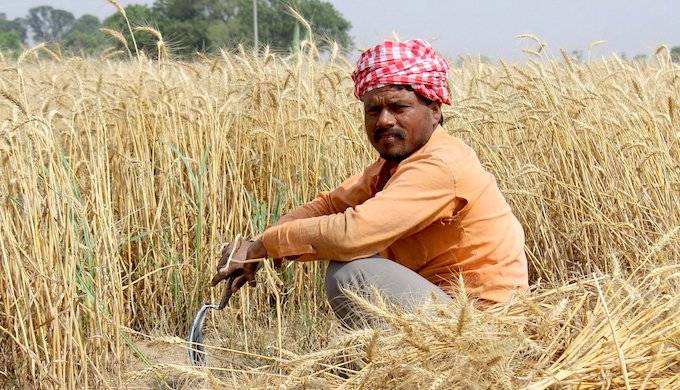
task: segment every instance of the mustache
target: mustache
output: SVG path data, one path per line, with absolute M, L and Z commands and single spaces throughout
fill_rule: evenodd
M 378 141 L 381 137 L 386 136 L 393 136 L 400 139 L 404 140 L 406 138 L 406 134 L 405 130 L 399 128 L 393 127 L 394 128 L 390 128 L 380 129 L 376 130 L 373 136 L 374 141 Z

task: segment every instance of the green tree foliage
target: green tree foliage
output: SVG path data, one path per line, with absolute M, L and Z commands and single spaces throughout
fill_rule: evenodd
M 27 39 L 27 30 L 26 25 L 24 19 L 20 18 L 16 18 L 12 20 L 7 19 L 6 14 L 0 12 L 0 33 L 14 33 L 18 36 L 20 43 L 25 43 Z M 6 34 L 6 38 L 10 36 L 10 34 Z
M 239 0 L 197 0 L 193 1 L 177 0 L 156 0 L 153 9 L 158 18 L 160 29 L 163 35 L 176 45 L 175 50 L 185 54 L 189 54 L 198 50 L 205 51 L 210 45 L 208 34 L 211 24 L 224 18 L 230 18 L 230 13 L 238 9 Z
M 26 36 L 26 29 L 21 19 L 8 20 L 5 13 L 0 13 L 0 52 L 4 53 L 8 53 L 13 55 L 19 52 L 22 44 L 25 40 Z
M 110 45 L 104 35 L 97 30 L 102 26 L 99 20 L 96 16 L 86 14 L 77 19 L 73 24 L 69 31 L 64 35 L 62 44 L 68 52 L 86 55 L 92 55 L 97 53 L 106 47 Z
M 18 53 L 21 49 L 21 40 L 18 34 L 14 31 L 0 31 L 0 52 L 8 52 L 13 54 Z
M 254 39 L 252 0 L 157 0 L 153 6 L 161 32 L 173 42 L 177 43 L 179 51 L 186 53 L 222 47 L 233 48 L 240 44 L 251 47 Z M 279 0 L 258 0 L 259 41 L 263 45 L 268 45 L 275 50 L 289 50 L 293 44 L 297 21 L 289 14 L 288 5 L 293 6 L 311 25 L 317 41 L 322 46 L 329 41 L 335 41 L 345 48 L 349 48 L 353 45 L 348 33 L 351 25 L 331 4 L 320 0 L 298 0 L 294 2 Z
M 311 23 L 313 33 L 322 38 L 323 41 L 334 41 L 343 47 L 348 49 L 352 47 L 352 41 L 348 33 L 351 27 L 351 23 L 347 20 L 336 10 L 332 4 L 318 0 L 299 1 L 299 11 L 304 18 Z M 283 21 L 291 24 L 285 25 L 282 33 L 289 32 L 293 24 L 289 18 L 284 18 Z M 278 0 L 279 15 L 286 11 L 282 8 L 286 3 Z M 285 42 L 280 42 L 280 45 L 285 45 Z
M 174 54 L 186 55 L 223 48 L 233 49 L 241 45 L 252 47 L 254 39 L 253 24 L 253 0 L 155 0 L 153 6 L 139 5 L 129 5 L 124 9 L 132 27 L 151 27 L 160 31 Z M 98 31 L 103 26 L 117 31 L 123 34 L 132 50 L 133 42 L 124 16 L 117 12 L 100 23 L 93 15 L 85 15 L 77 19 L 69 12 L 48 6 L 41 6 L 30 9 L 25 20 L 9 21 L 0 13 L 0 32 L 14 32 L 19 35 L 20 41 L 26 41 L 26 26 L 30 27 L 34 42 L 50 41 L 61 43 L 68 52 L 94 54 L 108 46 L 121 44 Z M 287 51 L 293 48 L 301 30 L 304 39 L 306 31 L 290 13 L 288 7 L 292 5 L 311 25 L 316 43 L 322 48 L 330 41 L 338 42 L 343 48 L 352 48 L 352 42 L 348 33 L 351 25 L 331 4 L 321 0 L 258 0 L 259 43 L 278 51 Z M 156 38 L 144 31 L 134 33 L 138 48 L 153 58 L 157 54 Z M 14 35 L 7 34 L 3 38 L 7 45 L 14 45 Z
M 67 11 L 47 6 L 39 6 L 30 9 L 26 21 L 33 34 L 32 37 L 35 42 L 41 42 L 50 41 L 59 42 L 63 37 L 71 28 L 76 20 L 73 14 Z

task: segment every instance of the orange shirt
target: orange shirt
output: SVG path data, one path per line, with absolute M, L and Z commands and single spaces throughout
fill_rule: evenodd
M 523 230 L 500 191 L 492 174 L 483 168 L 474 151 L 461 140 L 448 134 L 439 126 L 424 146 L 392 169 L 387 169 L 384 159 L 379 159 L 360 174 L 351 177 L 335 190 L 321 194 L 314 200 L 282 217 L 278 224 L 264 231 L 262 241 L 270 256 L 277 258 L 299 256 L 298 261 L 321 259 L 348 261 L 379 254 L 413 270 L 443 288 L 457 285 L 459 276 L 463 278 L 467 291 L 471 296 L 498 302 L 508 301 L 514 288 L 528 289 L 528 275 Z

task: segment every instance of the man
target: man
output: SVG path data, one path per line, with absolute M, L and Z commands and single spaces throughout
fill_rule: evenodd
M 339 317 L 346 318 L 354 315 L 351 303 L 343 293 L 349 289 L 376 289 L 389 299 L 408 308 L 417 307 L 433 296 L 445 302 L 462 279 L 467 293 L 485 305 L 508 300 L 515 289 L 528 289 L 528 282 L 523 230 L 498 188 L 494 177 L 482 167 L 474 151 L 461 140 L 447 134 L 441 127 L 442 119 L 441 104 L 451 104 L 447 80 L 448 64 L 429 44 L 419 39 L 403 42 L 385 42 L 365 51 L 361 56 L 352 77 L 355 83 L 355 96 L 363 102 L 366 133 L 371 144 L 381 157 L 361 173 L 348 179 L 340 186 L 282 217 L 278 224 L 267 229 L 260 239 L 240 242 L 225 249 L 212 285 L 227 279 L 233 292 L 253 279 L 258 266 L 242 261 L 268 257 L 300 260 L 331 259 L 326 276 L 326 290 L 331 306 Z M 225 266 L 230 254 L 233 262 Z

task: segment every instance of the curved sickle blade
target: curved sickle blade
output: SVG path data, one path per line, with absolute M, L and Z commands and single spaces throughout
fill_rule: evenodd
M 227 287 L 219 304 L 213 304 L 207 303 L 203 305 L 196 315 L 193 321 L 187 338 L 188 344 L 188 355 L 190 363 L 194 366 L 205 366 L 206 362 L 206 357 L 203 342 L 203 324 L 207 314 L 210 309 L 218 310 L 222 310 L 228 303 L 232 293 L 229 287 Z M 227 280 L 226 286 L 231 286 L 230 280 Z

